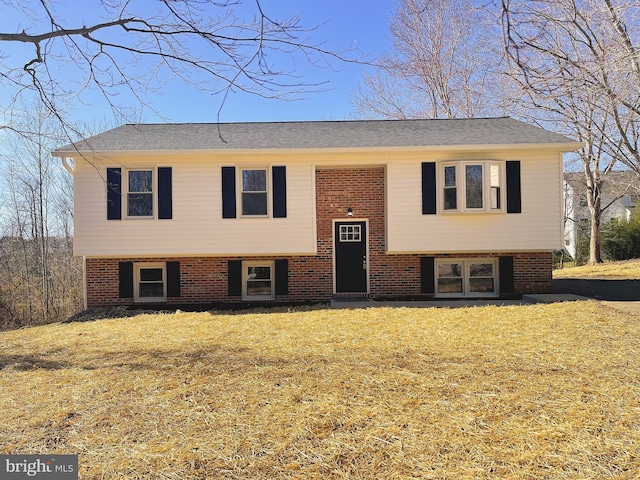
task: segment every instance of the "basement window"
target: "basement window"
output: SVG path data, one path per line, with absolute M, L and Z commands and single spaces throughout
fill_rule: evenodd
M 274 261 L 251 261 L 249 262 L 243 262 L 243 300 L 271 300 L 275 298 L 274 269 Z
M 149 264 L 135 264 L 134 275 L 134 298 L 136 302 L 162 302 L 166 301 L 166 267 L 165 263 L 151 263 Z
M 490 297 L 499 295 L 497 280 L 497 259 L 437 259 L 435 272 L 436 278 L 436 295 L 440 297 Z

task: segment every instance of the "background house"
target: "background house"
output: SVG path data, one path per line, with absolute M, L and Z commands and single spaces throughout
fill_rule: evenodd
M 565 195 L 564 248 L 570 256 L 580 262 L 581 256 L 588 255 L 588 242 L 590 231 L 590 216 L 587 203 L 587 187 L 585 177 L 582 172 L 566 172 L 564 176 L 564 187 Z M 640 196 L 640 176 L 635 172 L 628 170 L 624 171 L 611 171 L 606 177 L 602 187 L 601 198 L 602 214 L 601 223 L 604 227 L 608 222 L 624 220 L 628 222 Z M 580 248 L 581 243 L 583 251 L 586 247 L 586 252 L 582 252 Z

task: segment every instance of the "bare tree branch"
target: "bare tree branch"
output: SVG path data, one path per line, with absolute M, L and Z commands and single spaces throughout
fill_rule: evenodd
M 500 43 L 500 32 L 494 28 L 491 17 L 484 8 L 469 0 L 399 0 L 390 27 L 392 51 L 378 59 L 375 73 L 365 76 L 362 85 L 352 100 L 361 116 L 376 116 L 390 118 L 411 118 L 420 117 L 435 118 L 468 117 L 504 114 L 498 91 L 504 90 L 503 76 L 499 71 L 502 53 L 495 47 Z
M 540 0 L 501 0 L 503 36 L 511 77 L 519 83 L 526 96 L 526 103 L 535 107 L 541 116 L 565 126 L 566 132 L 585 142 L 585 147 L 579 152 L 587 188 L 587 201 L 591 217 L 590 263 L 600 262 L 600 222 L 603 209 L 602 185 L 616 166 L 623 165 L 640 173 L 640 156 L 638 150 L 638 122 L 640 118 L 640 73 L 637 44 L 640 39 L 636 33 L 630 34 L 629 26 L 633 26 L 635 33 L 640 25 L 640 7 L 634 2 L 606 0 L 558 0 L 551 2 Z
M 36 26 L 18 31 L 0 32 L 0 42 L 29 44 L 34 46 L 33 56 L 23 59 L 6 56 L 0 59 L 0 85 L 12 89 L 14 94 L 7 104 L 1 105 L 6 113 L 24 95 L 33 94 L 65 125 L 64 106 L 83 99 L 85 91 L 98 90 L 118 115 L 125 115 L 130 106 L 120 98 L 126 92 L 145 109 L 150 107 L 148 93 L 161 91 L 168 79 L 176 78 L 194 87 L 217 96 L 217 102 L 211 111 L 221 108 L 230 92 L 239 91 L 267 98 L 292 99 L 301 94 L 321 90 L 326 81 L 308 81 L 288 67 L 298 59 L 317 67 L 331 67 L 334 62 L 357 62 L 350 51 L 334 51 L 308 39 L 315 27 L 304 27 L 295 15 L 280 21 L 269 15 L 259 0 L 241 1 L 160 0 L 151 7 L 146 0 L 98 0 L 100 20 L 80 26 L 67 24 L 60 12 L 65 5 L 48 0 L 4 1 L 6 8 L 24 15 L 26 22 Z M 4 127 L 10 125 L 10 115 L 5 115 Z M 77 135 L 67 122 L 71 138 Z M 73 83 L 61 79 L 73 79 Z

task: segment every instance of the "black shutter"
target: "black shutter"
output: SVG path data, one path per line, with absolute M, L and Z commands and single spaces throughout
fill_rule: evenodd
M 287 214 L 286 179 L 286 166 L 273 166 L 272 171 L 273 197 L 273 218 L 285 218 Z
M 133 262 L 119 262 L 119 298 L 125 298 L 132 299 L 134 296 L 133 273 Z
M 421 292 L 429 294 L 435 294 L 435 257 L 420 257 L 421 271 Z
M 275 295 L 289 295 L 288 286 L 288 259 L 280 259 L 275 261 Z
M 166 262 L 167 289 L 167 297 L 181 297 L 180 270 L 180 262 L 178 261 Z
M 422 162 L 422 214 L 436 214 L 436 162 Z
M 228 263 L 228 296 L 242 296 L 242 262 L 239 260 L 229 260 Z
M 507 200 L 507 213 L 521 213 L 521 168 L 520 161 L 506 161 L 506 178 Z
M 121 188 L 122 179 L 121 168 L 107 168 L 107 220 L 121 220 L 122 211 L 121 204 L 122 199 Z
M 512 256 L 501 256 L 499 259 L 499 286 L 501 294 L 511 294 L 515 293 L 514 270 L 514 260 Z
M 222 218 L 236 218 L 236 194 L 235 171 L 235 167 L 222 167 Z
M 158 219 L 172 219 L 172 167 L 158 167 Z

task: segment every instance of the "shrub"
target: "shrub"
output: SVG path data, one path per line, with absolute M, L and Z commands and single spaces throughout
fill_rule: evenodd
M 614 222 L 607 226 L 603 236 L 602 245 L 603 252 L 610 260 L 625 260 L 635 258 L 640 258 L 640 210 L 636 207 L 633 211 L 629 221 Z

